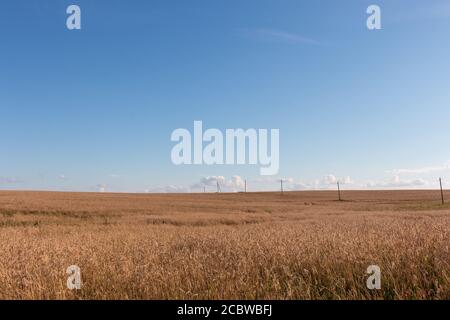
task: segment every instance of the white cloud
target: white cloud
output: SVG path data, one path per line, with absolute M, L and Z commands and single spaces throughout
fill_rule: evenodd
M 97 187 L 97 191 L 101 193 L 107 192 L 106 191 L 106 185 L 102 184 L 99 184 L 95 187 Z
M 217 183 L 218 183 L 222 192 L 236 192 L 243 191 L 245 187 L 245 180 L 238 176 L 239 175 L 235 175 L 228 179 L 223 176 L 209 176 L 201 178 L 199 182 L 192 184 L 188 186 L 176 185 L 170 185 L 151 189 L 147 189 L 143 192 L 150 193 L 180 193 L 199 192 L 203 192 L 204 189 L 207 192 L 215 192 L 217 189 Z
M 218 184 L 216 183 L 223 184 L 224 184 L 225 178 L 224 176 L 207 176 L 209 177 L 204 177 L 200 180 L 199 184 L 193 185 L 195 186 L 199 185 L 202 186 L 215 186 Z
M 183 193 L 196 192 L 195 190 L 191 190 L 189 187 L 178 185 L 168 185 L 168 186 L 152 188 L 153 189 L 145 189 L 144 192 L 147 193 Z
M 294 183 L 290 189 L 291 190 L 333 190 L 337 188 L 337 182 L 339 182 L 341 186 L 346 185 L 350 188 L 357 189 L 362 187 L 358 185 L 348 176 L 341 178 L 339 178 L 332 174 L 328 174 L 321 178 L 322 179 L 317 179 L 311 182 L 298 182 Z
M 338 182 L 342 185 L 349 185 L 354 184 L 353 180 L 348 176 L 341 178 L 337 178 L 334 174 L 330 174 L 325 176 L 321 179 L 315 180 L 313 184 L 314 189 L 335 189 Z
M 338 180 L 334 175 L 330 174 L 325 176 L 324 176 L 320 182 L 318 183 L 322 185 L 327 185 L 336 184 Z
M 352 177 L 347 176 L 343 178 L 340 182 L 340 183 L 345 184 L 355 184 L 355 182 L 350 178 Z
M 240 176 L 236 175 L 235 175 L 231 177 L 230 185 L 231 187 L 239 189 L 243 189 L 245 186 L 245 182 Z
M 402 179 L 399 175 L 395 175 L 390 181 L 386 182 L 370 182 L 367 184 L 367 188 L 383 188 L 381 189 L 390 188 L 404 188 L 419 187 L 423 187 L 427 185 L 428 184 L 426 180 L 420 179 L 416 179 L 412 180 Z
M 254 179 L 250 180 L 254 183 L 258 183 L 258 184 L 262 183 L 267 184 L 279 184 L 281 179 L 285 183 L 292 183 L 294 182 L 294 178 L 290 177 L 284 178 L 274 178 L 264 177 L 262 178 Z
M 235 175 L 230 178 L 232 179 L 227 179 L 223 176 L 213 176 L 203 177 L 200 182 L 195 184 L 191 186 L 191 189 L 197 190 L 201 190 L 205 187 L 211 187 L 216 188 L 218 183 L 222 191 L 227 192 L 234 192 L 243 191 L 245 187 L 245 181 L 239 175 Z
M 401 177 L 401 175 L 394 175 L 391 179 L 376 181 L 355 181 L 349 176 L 345 176 L 339 177 L 333 174 L 328 174 L 321 178 L 310 181 L 301 181 L 290 177 L 286 178 L 260 178 L 247 180 L 247 189 L 254 192 L 261 191 L 280 191 L 280 180 L 283 179 L 283 187 L 285 191 L 320 190 L 336 190 L 338 180 L 342 190 L 392 189 L 423 189 L 436 187 L 436 183 L 432 183 L 423 179 L 406 179 Z M 229 178 L 222 176 L 207 176 L 200 179 L 199 182 L 187 186 L 175 185 L 171 185 L 145 191 L 148 192 L 179 193 L 201 192 L 205 189 L 206 192 L 216 192 L 218 182 L 222 192 L 237 192 L 244 191 L 245 185 L 245 180 L 237 174 Z M 443 181 L 444 186 L 450 185 L 450 182 Z

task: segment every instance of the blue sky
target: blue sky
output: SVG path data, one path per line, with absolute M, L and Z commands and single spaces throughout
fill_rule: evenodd
M 324 1 L 279 0 L 106 1 L 18 0 L 2 2 L 0 13 L 0 151 L 0 189 L 103 191 L 135 192 L 154 191 L 196 191 L 202 184 L 213 190 L 215 176 L 230 190 L 240 189 L 245 178 L 254 190 L 277 188 L 276 179 L 284 178 L 291 189 L 319 189 L 333 187 L 336 178 L 346 183 L 348 188 L 432 188 L 440 175 L 450 187 L 450 150 L 446 147 L 450 138 L 450 58 L 450 2 L 443 0 L 417 1 Z M 171 161 L 171 132 L 178 128 L 192 129 L 194 120 L 202 120 L 205 128 L 280 128 L 280 173 L 273 177 L 260 177 L 259 166 L 174 166 Z M 366 28 L 366 8 L 371 4 L 380 5 L 382 14 L 382 30 L 370 31 Z M 80 5 L 82 13 L 82 29 L 70 31 L 66 29 L 66 7 L 71 4 Z

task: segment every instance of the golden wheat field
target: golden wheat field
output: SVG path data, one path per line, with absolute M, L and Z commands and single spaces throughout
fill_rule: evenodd
M 450 205 L 440 205 L 439 196 L 435 191 L 396 191 L 344 192 L 344 201 L 337 201 L 335 192 L 250 193 L 222 194 L 181 194 L 173 195 L 30 192 L 4 192 L 0 193 L 0 299 L 450 299 Z M 81 268 L 82 289 L 68 290 L 66 268 L 74 264 Z M 369 290 L 366 286 L 368 265 L 378 265 L 381 269 L 381 290 Z

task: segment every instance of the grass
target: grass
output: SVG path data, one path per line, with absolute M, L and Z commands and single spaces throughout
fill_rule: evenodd
M 334 194 L 329 192 L 247 194 L 147 195 L 14 192 L 0 192 L 0 298 L 5 299 L 450 299 L 450 207 L 435 207 L 434 194 L 426 191 L 406 192 L 343 192 L 346 202 L 336 202 Z M 382 274 L 382 290 L 371 291 L 366 288 L 367 267 L 374 264 L 380 266 Z M 66 289 L 66 267 L 77 264 L 81 269 L 82 289 L 73 291 Z

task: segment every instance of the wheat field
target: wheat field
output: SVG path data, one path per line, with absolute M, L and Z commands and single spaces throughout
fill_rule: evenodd
M 0 195 L 0 299 L 450 299 L 450 205 L 440 205 L 439 194 L 434 191 L 396 191 L 344 192 L 344 201 L 337 201 L 335 192 L 241 193 L 229 194 L 180 194 L 172 195 L 33 192 L 18 192 L 2 191 Z M 82 286 L 80 290 L 68 290 L 66 268 L 75 264 L 81 268 Z M 378 265 L 381 269 L 381 290 L 369 290 L 366 286 L 368 265 Z

